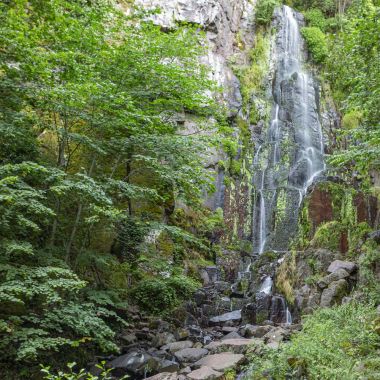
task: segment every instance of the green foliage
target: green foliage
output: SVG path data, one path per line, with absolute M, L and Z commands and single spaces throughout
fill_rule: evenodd
M 134 288 L 132 294 L 137 303 L 147 312 L 154 314 L 168 314 L 172 309 L 178 305 L 181 300 L 189 299 L 199 285 L 192 280 L 184 276 L 174 276 L 172 277 L 159 279 L 159 278 L 143 280 Z
M 328 309 L 321 309 L 305 319 L 302 332 L 292 336 L 291 343 L 282 345 L 278 351 L 268 349 L 261 358 L 252 358 L 251 370 L 246 378 L 257 379 L 270 378 L 276 380 L 291 378 L 322 379 L 326 380 L 335 379 L 343 379 L 354 380 L 362 377 L 376 379 L 379 372 L 380 363 L 376 350 L 380 342 L 380 336 L 374 331 L 373 322 L 376 316 L 375 308 L 370 305 L 351 303 Z
M 324 33 L 317 27 L 305 27 L 300 30 L 302 35 L 305 39 L 309 50 L 312 56 L 313 60 L 317 63 L 321 64 L 325 62 L 328 55 L 328 50 L 327 46 L 326 37 Z
M 326 25 L 326 20 L 321 10 L 319 9 L 311 9 L 305 12 L 305 20 L 307 21 L 307 25 L 310 27 L 314 27 L 318 28 L 323 32 L 325 31 Z
M 267 35 L 265 35 L 263 31 L 258 30 L 255 37 L 254 47 L 250 51 L 250 66 L 236 68 L 236 73 L 241 83 L 241 89 L 244 105 L 247 110 L 251 108 L 250 117 L 254 122 L 257 117 L 257 111 L 255 106 L 252 102 L 252 96 L 261 94 L 263 90 L 264 78 L 268 70 L 268 61 L 269 39 Z
M 379 4 L 369 1 L 360 1 L 353 4 L 352 9 L 348 12 L 346 21 L 342 27 L 342 31 L 337 34 L 331 44 L 331 55 L 328 61 L 328 77 L 332 83 L 335 97 L 342 110 L 346 114 L 344 122 L 353 128 L 342 130 L 340 137 L 343 142 L 340 152 L 336 152 L 331 158 L 330 163 L 349 172 L 356 170 L 360 179 L 367 181 L 369 170 L 379 168 L 379 155 L 380 127 L 379 129 L 380 111 L 378 105 L 380 101 L 380 69 L 378 63 L 380 59 L 378 46 L 380 42 L 380 29 L 378 21 L 380 10 Z M 354 109 L 360 112 L 355 118 Z
M 96 376 L 89 373 L 83 369 L 79 370 L 79 372 L 74 372 L 74 368 L 77 364 L 75 362 L 67 364 L 68 372 L 59 371 L 56 375 L 51 372 L 50 367 L 46 366 L 42 366 L 41 372 L 44 376 L 43 378 L 46 380 L 111 380 L 112 378 L 111 373 L 112 369 L 106 369 L 104 361 L 99 364 L 95 365 L 100 372 L 100 376 Z M 127 379 L 129 376 L 124 376 L 119 380 Z
M 376 304 L 380 304 L 380 284 L 376 272 L 378 263 L 380 259 L 380 251 L 376 243 L 372 241 L 367 241 L 362 250 L 363 252 L 359 258 L 360 283 L 360 287 L 367 296 L 370 301 Z
M 275 7 L 279 4 L 277 0 L 258 0 L 256 4 L 256 12 L 255 16 L 256 22 L 260 25 L 266 26 L 271 22 Z

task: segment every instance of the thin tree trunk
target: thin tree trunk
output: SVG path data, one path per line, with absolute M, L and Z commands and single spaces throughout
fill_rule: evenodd
M 70 258 L 71 250 L 79 225 L 80 220 L 82 215 L 83 207 L 83 202 L 80 202 L 78 206 L 76 215 L 74 223 L 66 249 L 66 256 L 65 260 L 68 264 Z M 91 176 L 94 168 L 96 160 L 95 161 L 95 156 L 94 156 L 91 163 L 90 168 L 88 172 L 88 176 Z

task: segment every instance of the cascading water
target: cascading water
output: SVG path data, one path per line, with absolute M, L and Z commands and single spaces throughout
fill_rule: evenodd
M 283 6 L 276 11 L 277 28 L 278 32 L 272 55 L 274 70 L 272 85 L 272 117 L 267 130 L 262 132 L 262 143 L 256 147 L 256 154 L 254 160 L 254 189 L 256 194 L 254 208 L 253 219 L 254 252 L 260 254 L 267 250 L 283 251 L 287 250 L 290 239 L 295 235 L 297 228 L 298 212 L 308 188 L 325 169 L 323 157 L 323 140 L 318 111 L 318 97 L 313 78 L 304 67 L 305 57 L 304 43 L 299 30 L 302 20 L 302 16 L 287 6 Z

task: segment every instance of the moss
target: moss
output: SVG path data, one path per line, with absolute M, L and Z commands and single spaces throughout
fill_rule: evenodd
M 231 160 L 229 171 L 230 171 L 231 176 L 236 177 L 240 176 L 242 167 L 241 161 L 237 160 Z
M 295 257 L 297 252 L 293 251 L 290 255 L 286 257 L 279 267 L 276 273 L 276 287 L 281 294 L 283 294 L 288 303 L 293 304 L 294 302 L 294 292 L 293 287 L 297 280 L 296 261 Z
M 337 221 L 331 221 L 320 225 L 317 229 L 311 242 L 312 247 L 325 248 L 334 251 L 339 251 L 339 246 L 341 235 L 344 229 L 341 223 Z
M 235 68 L 235 72 L 240 80 L 243 99 L 243 104 L 245 109 L 248 109 L 251 102 L 252 94 L 262 94 L 264 89 L 263 82 L 268 70 L 269 38 L 262 31 L 258 31 L 255 38 L 254 47 L 250 50 L 249 55 L 251 62 L 250 66 Z M 257 112 L 252 112 L 257 115 Z

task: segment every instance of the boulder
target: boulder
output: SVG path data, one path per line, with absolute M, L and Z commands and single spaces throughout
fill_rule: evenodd
M 209 320 L 209 324 L 212 326 L 222 325 L 227 323 L 228 322 L 238 323 L 241 319 L 241 310 L 236 310 L 231 312 L 230 312 L 217 316 L 214 317 Z
M 170 360 L 169 360 L 164 359 L 159 361 L 159 366 L 158 371 L 160 372 L 169 373 L 173 373 L 179 371 L 179 365 L 177 362 Z
M 337 281 L 341 279 L 345 279 L 351 275 L 345 270 L 346 269 L 340 268 L 335 271 L 326 276 L 325 276 L 317 282 L 318 287 L 322 289 L 323 289 L 329 286 L 333 281 Z
M 342 269 L 346 270 L 347 272 L 351 274 L 353 272 L 357 269 L 357 265 L 355 263 L 347 261 L 335 260 L 329 266 L 327 270 L 330 273 L 336 272 L 337 270 Z
M 265 325 L 261 326 L 255 325 L 251 325 L 247 325 L 242 327 L 240 331 L 246 338 L 250 338 L 252 337 L 257 338 L 261 338 L 266 334 L 273 329 L 273 326 Z
M 248 350 L 249 346 L 256 344 L 256 339 L 249 339 L 241 338 L 239 339 L 229 339 L 220 341 L 216 341 L 209 344 L 204 347 L 211 352 L 215 353 L 220 352 L 232 352 L 236 354 L 244 354 Z
M 238 330 L 238 328 L 236 327 L 225 326 L 222 328 L 222 332 L 226 334 L 233 332 L 237 332 Z
M 321 297 L 320 306 L 323 307 L 329 307 L 333 305 L 333 304 L 340 303 L 343 297 L 347 294 L 348 288 L 348 284 L 346 280 L 342 279 L 340 279 L 340 280 L 332 282 L 329 286 L 329 287 L 323 290 Z
M 263 337 L 266 343 L 270 343 L 274 342 L 278 343 L 289 337 L 289 332 L 280 327 L 276 327 L 278 328 L 275 328 L 269 332 Z
M 161 347 L 162 350 L 166 350 L 171 352 L 172 353 L 173 353 L 180 350 L 193 347 L 193 342 L 188 340 L 184 341 L 181 341 L 170 343 Z
M 204 356 L 208 354 L 208 350 L 203 348 L 186 348 L 175 352 L 174 355 L 180 363 L 192 363 L 197 361 L 204 357 Z
M 161 347 L 165 345 L 177 341 L 172 333 L 164 332 L 162 333 L 160 333 L 156 334 L 152 341 L 153 348 L 154 347 Z
M 202 367 L 187 374 L 187 378 L 195 380 L 207 380 L 218 379 L 222 377 L 224 373 L 216 371 L 211 368 L 206 366 L 202 366 Z
M 112 372 L 114 375 L 119 376 L 125 375 L 127 372 L 135 374 L 143 374 L 147 370 L 152 370 L 156 371 L 159 367 L 159 361 L 154 358 L 146 352 L 140 352 L 134 351 L 127 354 L 118 357 L 113 360 L 107 364 L 108 367 L 114 369 Z
M 180 328 L 176 330 L 174 334 L 176 339 L 179 341 L 184 340 L 188 338 L 190 334 L 188 330 L 189 329 Z
M 177 374 L 175 373 L 166 373 L 162 372 L 162 373 L 157 374 L 151 377 L 146 378 L 145 380 L 177 380 Z
M 125 343 L 129 345 L 130 344 L 132 344 L 136 342 L 137 340 L 137 338 L 135 334 L 131 333 L 130 334 L 126 334 L 121 336 L 121 338 Z
M 230 332 L 230 333 L 221 338 L 221 340 L 236 339 L 240 339 L 243 337 L 236 332 Z
M 227 370 L 235 367 L 243 363 L 245 358 L 243 354 L 234 354 L 230 352 L 225 352 L 223 353 L 215 354 L 206 356 L 201 359 L 195 363 L 194 362 L 194 367 L 199 368 L 205 366 L 212 368 L 213 370 L 223 372 Z

